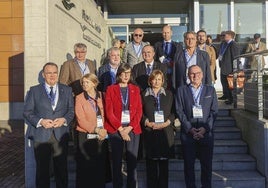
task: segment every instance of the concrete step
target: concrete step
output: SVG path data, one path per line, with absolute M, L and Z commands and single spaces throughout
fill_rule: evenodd
M 256 168 L 256 162 L 252 156 L 245 154 L 214 154 L 213 159 L 213 170 L 255 170 Z M 183 159 L 170 159 L 169 162 L 169 171 L 183 171 Z M 146 167 L 145 160 L 140 160 L 138 163 L 138 167 L 137 167 L 139 171 L 145 171 Z M 200 163 L 198 159 L 197 159 L 195 164 L 196 170 L 200 170 Z
M 218 112 L 218 117 L 226 117 L 230 116 L 230 110 L 228 109 L 219 109 Z
M 225 188 L 264 188 L 265 186 L 265 178 L 255 171 L 213 171 L 212 182 L 212 187 Z M 185 188 L 184 177 L 184 173 L 182 172 L 174 172 L 170 171 L 169 174 L 169 188 Z M 138 172 L 138 187 L 141 188 L 145 188 L 146 186 L 146 176 L 145 172 Z M 196 171 L 196 183 L 197 187 L 200 187 L 200 171 Z
M 214 136 L 215 140 L 219 139 L 224 140 L 224 139 L 228 140 L 233 139 L 241 139 L 241 134 L 240 130 L 236 127 L 231 127 L 219 126 L 215 128 L 214 133 L 215 133 Z M 180 131 L 177 131 L 175 137 L 176 141 L 178 139 L 180 139 Z
M 215 127 L 220 126 L 233 126 L 231 127 L 235 126 L 235 122 L 234 118 L 230 117 L 231 116 L 223 117 L 218 116 L 215 121 Z
M 234 139 L 241 139 L 241 133 L 239 129 L 235 127 L 229 127 L 219 126 L 215 128 L 214 133 L 215 133 L 214 135 L 216 140 L 219 139 L 223 139 L 221 140 L 225 139 L 227 140 Z
M 238 139 L 232 140 L 224 140 L 218 139 L 220 140 L 215 140 L 214 145 L 214 154 L 219 154 L 223 153 L 228 154 L 247 154 L 248 150 L 247 144 L 243 141 Z M 175 153 L 176 155 L 181 153 L 181 141 L 176 139 L 175 142 Z

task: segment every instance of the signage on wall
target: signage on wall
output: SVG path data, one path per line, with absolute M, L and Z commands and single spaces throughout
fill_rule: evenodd
M 67 10 L 69 10 L 74 7 L 75 7 L 75 4 L 70 2 L 70 0 L 62 0 L 62 2 L 64 6 Z
M 76 18 L 68 12 L 65 9 L 69 10 L 73 7 L 75 7 L 76 6 L 72 3 L 73 4 L 71 8 L 71 4 L 70 0 L 63 0 L 62 2 L 64 6 L 66 8 L 64 9 L 60 6 L 56 4 L 55 5 L 56 7 L 67 15 L 80 25 L 81 29 L 83 33 L 82 34 L 83 39 L 87 41 L 93 45 L 99 48 L 101 48 L 101 44 L 95 40 L 95 39 L 99 39 L 100 41 L 104 42 L 103 39 L 93 32 L 92 29 L 93 29 L 99 33 L 100 35 L 101 33 L 101 27 L 94 22 L 92 18 L 88 15 L 84 9 L 82 11 L 81 17 L 84 22 L 86 23 L 83 23 Z M 67 8 L 63 3 L 64 1 L 67 6 Z M 93 38 L 89 35 L 93 35 L 94 37 L 94 40 Z

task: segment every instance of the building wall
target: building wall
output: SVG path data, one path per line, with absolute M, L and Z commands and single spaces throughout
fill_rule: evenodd
M 0 120 L 6 120 L 12 118 L 17 119 L 16 115 L 14 115 L 14 111 L 20 108 L 22 102 L 24 97 L 24 85 L 23 81 L 24 73 L 23 69 L 24 65 L 23 57 L 24 47 L 24 25 L 23 4 L 23 0 L 2 0 L 0 3 L 0 68 Z
M 25 16 L 25 62 L 24 71 L 25 75 L 24 79 L 25 87 L 25 94 L 30 87 L 39 83 L 42 79 L 40 72 L 43 66 L 47 62 L 55 62 L 59 67 L 69 58 L 74 57 L 73 49 L 74 43 L 81 42 L 86 44 L 88 48 L 87 58 L 94 60 L 99 63 L 102 55 L 107 32 L 107 26 L 102 14 L 99 10 L 94 1 L 85 0 L 75 1 L 57 0 L 53 1 L 41 0 L 36 1 L 30 0 L 24 0 Z M 74 7 L 67 9 L 62 2 L 69 3 L 73 3 Z

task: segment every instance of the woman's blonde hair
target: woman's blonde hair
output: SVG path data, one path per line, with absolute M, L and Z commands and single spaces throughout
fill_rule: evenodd
M 95 84 L 95 89 L 99 83 L 99 81 L 96 75 L 92 73 L 87 73 L 89 74 L 85 74 L 80 80 L 81 86 L 83 83 L 83 79 L 85 78 L 89 80 Z

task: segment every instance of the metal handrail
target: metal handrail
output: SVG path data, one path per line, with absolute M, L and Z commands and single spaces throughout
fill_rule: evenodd
M 263 119 L 263 83 L 262 74 L 263 70 L 262 65 L 262 58 L 264 55 L 268 55 L 268 50 L 264 50 L 262 51 L 249 53 L 243 54 L 240 55 L 235 57 L 233 61 L 233 66 L 234 76 L 233 80 L 234 88 L 233 92 L 234 98 L 234 108 L 237 108 L 237 79 L 238 73 L 241 69 L 239 66 L 240 62 L 239 59 L 242 58 L 248 58 L 253 56 L 257 56 L 258 67 L 257 68 L 257 78 L 258 92 L 258 118 L 259 120 Z

